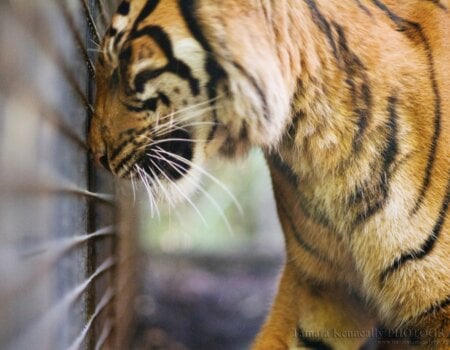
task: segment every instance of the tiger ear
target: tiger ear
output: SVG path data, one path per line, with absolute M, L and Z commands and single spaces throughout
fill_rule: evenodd
M 145 66 L 150 64 L 153 59 L 155 55 L 155 51 L 148 44 L 144 42 L 143 44 L 138 47 L 138 49 L 134 50 L 133 55 L 132 53 L 131 63 L 135 65 L 143 65 Z
M 134 41 L 127 54 L 127 63 L 128 67 L 132 74 L 145 69 L 156 69 L 160 68 L 164 66 L 169 62 L 165 55 L 162 51 L 161 48 L 149 39 L 147 38 L 139 38 Z
M 135 79 L 139 72 L 149 69 L 151 65 L 151 58 L 153 54 L 148 46 L 144 44 L 138 46 L 134 45 L 130 45 L 124 48 L 121 52 L 119 56 L 119 71 L 121 79 L 128 84 Z

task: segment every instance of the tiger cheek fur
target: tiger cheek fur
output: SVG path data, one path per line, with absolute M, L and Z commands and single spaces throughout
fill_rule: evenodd
M 181 183 L 199 178 L 198 166 L 204 159 L 219 155 L 236 158 L 253 146 L 261 147 L 265 153 L 271 173 L 278 214 L 285 235 L 287 259 L 272 310 L 254 345 L 255 350 L 310 348 L 333 349 L 358 349 L 377 326 L 399 328 L 400 334 L 423 343 L 425 347 L 447 349 L 450 332 L 450 236 L 449 232 L 450 180 L 450 81 L 448 65 L 450 61 L 450 13 L 448 1 L 336 0 L 266 1 L 208 0 L 133 0 L 122 2 L 105 39 L 98 61 L 96 105 L 90 132 L 90 145 L 97 159 L 119 176 L 126 177 L 137 171 L 149 175 L 149 183 Z

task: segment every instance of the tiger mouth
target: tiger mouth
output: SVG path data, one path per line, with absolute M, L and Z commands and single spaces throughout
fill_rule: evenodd
M 123 178 L 130 178 L 136 175 L 142 178 L 143 174 L 147 179 L 154 180 L 160 179 L 174 181 L 178 180 L 187 174 L 191 168 L 191 164 L 193 156 L 193 141 L 189 132 L 184 129 L 176 129 L 165 139 L 156 140 L 145 148 L 136 158 L 133 165 L 128 168 L 131 170 L 119 176 Z

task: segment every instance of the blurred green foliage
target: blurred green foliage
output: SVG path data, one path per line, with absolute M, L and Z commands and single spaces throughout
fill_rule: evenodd
M 282 237 L 277 219 L 273 198 L 272 186 L 268 169 L 261 151 L 253 150 L 245 159 L 234 161 L 229 161 L 222 159 L 212 161 L 206 166 L 206 170 L 224 184 L 237 199 L 242 208 L 242 214 L 238 209 L 231 196 L 222 188 L 211 180 L 204 176 L 202 180 L 202 186 L 210 196 L 198 193 L 192 197 L 192 201 L 200 212 L 204 219 L 187 202 L 178 204 L 175 208 L 160 207 L 161 217 L 151 217 L 149 205 L 143 205 L 143 216 L 141 234 L 142 245 L 146 248 L 170 253 L 191 252 L 235 252 L 239 250 L 255 250 L 271 254 L 280 253 L 282 245 Z

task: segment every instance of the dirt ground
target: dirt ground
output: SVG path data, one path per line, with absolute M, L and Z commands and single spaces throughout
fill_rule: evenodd
M 251 342 L 265 318 L 276 290 L 277 282 L 282 263 L 282 257 L 274 256 L 270 257 L 229 256 L 183 256 L 149 255 L 141 260 L 139 274 L 144 277 L 134 306 L 137 316 L 137 324 L 133 350 L 235 350 L 248 349 Z

